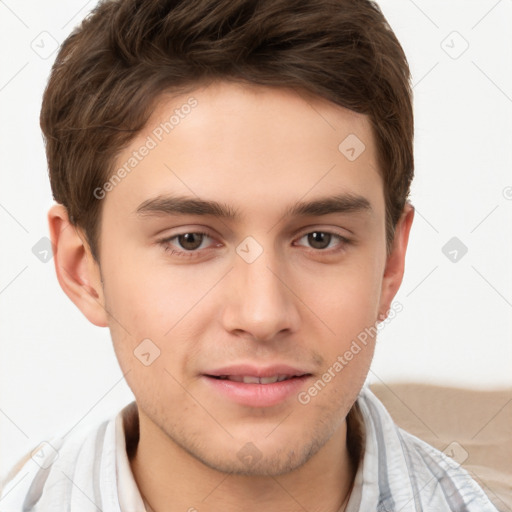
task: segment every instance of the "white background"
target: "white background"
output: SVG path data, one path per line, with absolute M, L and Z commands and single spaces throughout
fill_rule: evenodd
M 512 0 L 386 0 L 379 3 L 407 53 L 413 74 L 416 122 L 416 174 L 411 197 L 416 209 L 403 285 L 397 299 L 404 309 L 381 333 L 369 379 L 389 383 L 410 380 L 476 388 L 512 387 L 512 60 Z M 38 120 L 41 97 L 55 55 L 38 56 L 63 41 L 73 27 L 96 3 L 79 0 L 16 3 L 10 0 L 0 2 L 1 61 L 0 66 L 0 168 L 2 183 L 0 190 L 1 256 L 0 265 L 0 329 L 2 353 L 0 360 L 0 477 L 24 453 L 58 432 L 88 427 L 113 414 L 133 398 L 115 359 L 108 330 L 92 326 L 63 293 L 56 279 L 52 260 L 42 264 L 31 249 L 48 231 L 46 213 L 52 201 Z M 443 254 L 442 247 L 455 236 L 469 249 L 455 264 Z

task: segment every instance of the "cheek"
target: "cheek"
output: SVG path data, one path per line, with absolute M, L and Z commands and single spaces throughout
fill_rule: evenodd
M 323 333 L 315 350 L 320 352 L 324 361 L 318 383 L 305 395 L 305 401 L 311 399 L 317 407 L 334 405 L 356 397 L 366 378 L 374 353 L 381 282 L 380 274 L 382 262 L 370 255 L 366 258 L 362 258 L 349 264 L 339 266 L 336 270 L 326 268 L 324 272 L 316 275 L 308 274 L 301 287 L 302 293 L 316 317 L 309 327 L 305 321 L 304 330 L 311 333 L 311 337 L 316 337 L 313 329 Z
M 204 293 L 197 281 L 191 282 L 190 277 L 186 272 L 180 271 L 173 272 L 167 267 L 156 267 L 155 265 L 139 264 L 135 260 L 133 264 L 129 262 L 120 263 L 107 269 L 104 287 L 105 298 L 111 313 L 121 323 L 136 337 L 161 337 L 171 330 L 187 312 L 191 310 Z
M 378 262 L 368 259 L 344 265 L 325 267 L 315 272 L 304 272 L 300 280 L 300 287 L 297 294 L 326 328 L 327 332 L 339 339 L 345 339 L 350 338 L 375 321 L 377 317 L 380 294 L 381 280 Z
M 178 378 L 187 362 L 197 355 L 197 343 L 208 319 L 205 314 L 204 308 L 207 302 L 201 300 L 211 286 L 208 279 L 199 280 L 196 273 L 195 281 L 191 282 L 190 275 L 185 272 L 171 272 L 169 268 L 150 266 L 143 268 L 136 268 L 127 264 L 123 265 L 118 260 L 116 265 L 105 265 L 104 292 L 106 307 L 109 313 L 109 326 L 116 355 L 123 372 L 129 372 L 127 379 L 128 383 L 143 383 L 144 387 L 161 386 L 163 381 L 170 380 L 166 370 Z

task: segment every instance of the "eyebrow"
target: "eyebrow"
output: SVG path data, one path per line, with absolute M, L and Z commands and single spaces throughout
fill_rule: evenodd
M 186 215 L 213 216 L 233 221 L 240 220 L 241 216 L 239 211 L 226 204 L 211 200 L 206 200 L 184 196 L 159 196 L 147 200 L 140 204 L 135 212 L 139 216 Z M 336 213 L 351 213 L 372 212 L 371 204 L 365 197 L 349 193 L 345 193 L 325 197 L 306 202 L 300 201 L 288 207 L 282 217 L 307 216 L 321 216 Z

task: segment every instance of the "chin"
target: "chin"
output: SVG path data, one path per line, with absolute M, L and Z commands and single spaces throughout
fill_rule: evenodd
M 266 446 L 260 450 L 256 444 L 249 441 L 236 451 L 231 448 L 220 452 L 205 454 L 198 451 L 189 451 L 189 454 L 208 467 L 217 471 L 235 475 L 257 477 L 274 477 L 289 473 L 298 469 L 305 464 L 320 450 L 327 440 L 315 438 L 306 443 L 297 443 L 287 446 L 282 444 L 278 447 Z

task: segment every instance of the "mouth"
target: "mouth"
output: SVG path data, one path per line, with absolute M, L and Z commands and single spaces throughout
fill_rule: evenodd
M 304 386 L 307 380 L 313 376 L 311 372 L 285 365 L 281 365 L 269 367 L 258 367 L 246 365 L 228 367 L 206 372 L 202 376 L 210 391 L 216 395 L 236 404 L 255 408 L 268 407 L 284 403 L 296 395 Z

